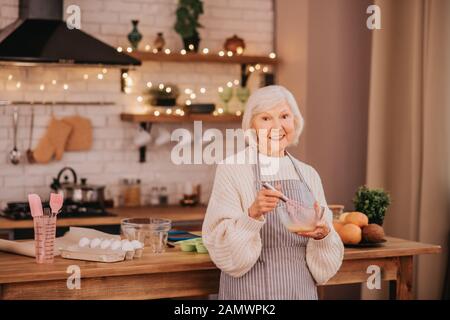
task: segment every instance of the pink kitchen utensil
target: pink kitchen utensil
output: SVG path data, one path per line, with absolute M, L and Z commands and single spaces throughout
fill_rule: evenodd
M 30 194 L 28 197 L 29 205 L 34 224 L 35 246 L 35 252 L 36 262 L 40 264 L 45 263 L 53 263 L 54 257 L 54 246 L 56 230 L 56 215 L 52 216 L 49 208 L 45 208 L 45 214 L 42 206 L 42 202 L 38 194 Z
M 29 194 L 28 197 L 29 205 L 31 213 L 31 214 L 33 218 L 43 216 L 43 211 L 42 202 L 38 194 Z
M 286 210 L 280 210 L 279 212 L 280 218 L 284 226 L 291 232 L 306 232 L 313 231 L 316 227 L 318 223 L 322 218 L 325 211 L 325 207 L 320 207 L 320 214 L 317 214 L 315 208 L 313 207 L 304 206 L 303 204 L 294 200 L 290 199 L 283 194 L 280 199 L 286 203 Z M 273 186 L 266 182 L 261 183 L 265 188 L 270 190 L 277 191 Z
M 58 214 L 62 207 L 63 203 L 63 195 L 61 194 L 55 193 L 51 193 L 50 195 L 50 199 L 49 203 L 51 210 L 51 214 L 52 216 L 56 216 Z

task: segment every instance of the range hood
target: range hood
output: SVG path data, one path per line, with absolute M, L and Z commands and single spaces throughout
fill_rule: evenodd
M 112 65 L 122 66 L 141 65 L 140 61 L 124 53 L 120 53 L 113 47 L 101 41 L 78 29 L 69 29 L 63 19 L 63 0 L 19 0 L 19 19 L 0 31 L 0 63 L 25 64 L 48 63 L 92 65 Z

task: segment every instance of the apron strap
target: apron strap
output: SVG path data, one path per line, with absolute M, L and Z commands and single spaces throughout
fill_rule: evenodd
M 260 168 L 260 162 L 259 151 L 260 150 L 256 149 L 256 164 L 254 165 L 255 179 L 255 187 L 258 192 L 262 187 L 261 175 Z M 301 181 L 305 184 L 306 187 L 313 196 L 312 188 L 311 190 L 310 186 L 307 183 L 299 167 L 294 160 L 294 159 L 290 153 L 286 151 L 286 153 L 289 158 L 293 164 L 296 171 L 299 176 Z
M 304 178 L 303 174 L 302 174 L 300 169 L 299 167 L 294 160 L 294 159 L 290 153 L 286 151 L 286 153 L 289 157 L 293 164 L 297 173 L 299 176 L 301 180 L 305 185 L 309 191 L 313 195 L 312 189 L 309 186 Z

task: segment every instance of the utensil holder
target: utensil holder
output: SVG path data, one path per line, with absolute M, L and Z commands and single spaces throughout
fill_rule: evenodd
M 46 207 L 43 216 L 35 217 L 33 219 L 34 224 L 35 246 L 35 251 L 36 261 L 38 264 L 49 263 L 54 263 L 54 248 L 56 229 L 56 216 L 51 216 L 49 212 Z

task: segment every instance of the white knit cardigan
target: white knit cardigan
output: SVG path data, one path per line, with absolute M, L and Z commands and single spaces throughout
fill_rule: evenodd
M 221 270 L 234 277 L 239 277 L 244 275 L 253 267 L 260 255 L 262 247 L 260 232 L 265 223 L 265 219 L 258 220 L 248 216 L 248 209 L 256 197 L 257 191 L 254 183 L 255 179 L 252 163 L 248 161 L 244 164 L 236 164 L 237 155 L 248 154 L 252 152 L 247 148 L 217 166 L 213 188 L 202 229 L 203 240 L 212 260 Z M 325 209 L 326 220 L 331 232 L 324 238 L 320 240 L 309 239 L 306 248 L 306 259 L 308 267 L 317 284 L 323 284 L 336 274 L 341 265 L 343 259 L 344 247 L 332 224 L 332 212 L 328 209 L 320 177 L 315 169 L 304 163 L 295 159 L 306 182 L 310 187 L 315 198 Z

